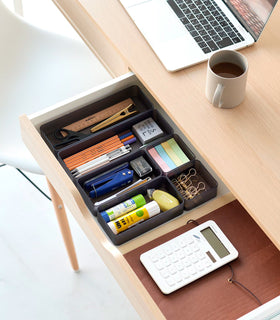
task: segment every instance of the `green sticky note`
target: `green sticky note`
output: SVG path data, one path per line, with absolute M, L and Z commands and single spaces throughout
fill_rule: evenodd
M 175 153 L 182 162 L 182 163 L 186 163 L 190 161 L 188 157 L 185 154 L 177 143 L 174 138 L 172 138 L 167 141 L 168 143 L 171 147 Z

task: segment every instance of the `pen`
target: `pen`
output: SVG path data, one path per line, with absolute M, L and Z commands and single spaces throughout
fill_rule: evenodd
M 125 188 L 113 195 L 100 201 L 94 203 L 95 206 L 98 206 L 106 202 L 119 196 L 125 192 L 133 189 L 137 187 L 142 184 L 151 180 L 151 177 L 148 177 L 144 179 L 140 179 L 135 182 L 129 186 Z
M 87 173 L 92 170 L 97 168 L 117 158 L 130 152 L 133 149 L 128 145 L 119 148 L 97 158 L 83 165 L 82 165 L 71 171 L 72 174 L 77 178 L 83 174 Z

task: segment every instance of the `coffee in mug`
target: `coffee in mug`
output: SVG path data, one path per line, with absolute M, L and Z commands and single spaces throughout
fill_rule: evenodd
M 212 69 L 214 73 L 222 77 L 229 78 L 233 78 L 238 77 L 244 73 L 244 70 L 236 64 L 228 62 L 222 62 L 213 66 Z
M 223 108 L 232 108 L 240 104 L 244 100 L 248 68 L 248 64 L 246 58 L 238 52 L 231 50 L 222 50 L 213 54 L 208 61 L 206 85 L 206 96 L 211 103 L 216 107 Z

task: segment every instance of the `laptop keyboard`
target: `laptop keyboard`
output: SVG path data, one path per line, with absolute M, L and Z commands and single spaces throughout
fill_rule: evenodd
M 217 5 L 214 1 L 210 0 L 167 0 L 168 3 L 173 10 L 197 43 L 203 51 L 205 53 L 207 53 L 218 50 L 233 44 L 243 41 L 244 39 L 234 26 Z

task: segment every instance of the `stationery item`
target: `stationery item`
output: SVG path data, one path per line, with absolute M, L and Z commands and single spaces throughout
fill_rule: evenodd
M 125 188 L 111 196 L 107 198 L 97 202 L 95 202 L 95 205 L 98 206 L 107 202 L 108 201 L 113 199 L 124 193 L 133 189 L 151 180 L 151 177 L 148 177 L 142 180 L 141 178 L 129 186 Z
M 129 168 L 129 164 L 130 163 L 126 162 L 122 164 L 118 166 L 117 166 L 112 169 L 102 173 L 102 174 L 95 176 L 95 177 L 88 180 L 83 183 L 83 188 L 87 190 L 88 191 L 92 189 L 93 188 L 92 186 L 93 182 L 97 183 L 98 181 L 98 179 L 104 179 L 113 175 L 113 174 L 125 169 Z
M 103 218 L 104 218 L 105 222 L 108 222 L 113 220 L 127 213 L 132 211 L 137 208 L 144 206 L 146 203 L 146 201 L 142 194 L 139 194 L 123 202 L 100 213 Z
M 127 107 L 133 103 L 132 99 L 128 98 L 128 99 L 124 100 L 105 109 L 93 114 L 86 117 L 69 125 L 66 126 L 61 129 L 62 133 L 60 133 L 64 136 L 68 135 L 67 134 L 67 130 L 69 130 L 73 132 L 76 132 L 84 129 L 92 125 L 99 123 L 99 122 L 104 120 L 111 116 Z
M 156 201 L 151 201 L 153 202 L 148 203 L 140 208 L 137 209 L 129 213 L 122 216 L 115 220 L 108 223 L 108 225 L 115 235 L 116 234 L 117 234 L 124 231 L 133 226 L 144 220 L 148 219 L 160 213 L 160 209 Z
M 152 148 L 148 150 L 149 153 L 152 157 L 158 164 L 163 171 L 165 172 L 169 172 L 171 170 L 170 168 L 163 160 L 160 156 L 155 149 L 156 148 Z
M 148 143 L 157 138 L 161 137 L 164 133 L 154 120 L 150 117 L 132 126 L 132 129 L 134 133 L 141 142 L 143 144 L 144 144 Z
M 55 148 L 59 147 L 64 146 L 75 141 L 79 141 L 82 139 L 87 137 L 89 135 L 80 132 L 76 132 L 66 129 L 60 129 L 56 131 L 55 131 L 54 135 L 57 140 L 61 140 L 63 141 L 54 145 Z
M 121 141 L 123 142 L 124 146 L 129 145 L 137 141 L 138 140 L 134 137 L 130 139 L 125 141 Z
M 150 189 L 146 191 L 148 195 L 151 200 L 155 200 L 158 204 L 160 208 L 161 211 L 166 211 L 171 209 L 179 205 L 179 202 L 177 198 L 176 198 L 172 195 L 166 192 L 161 190 Z
M 71 156 L 67 157 L 63 160 L 70 171 L 71 171 L 84 164 L 110 152 L 115 150 L 124 146 L 131 147 L 128 145 L 135 142 L 136 140 L 131 131 L 127 131 L 127 132 L 116 135 L 105 140 L 99 143 L 85 149 Z M 124 141 L 128 137 L 132 136 L 134 138 Z
M 243 54 L 230 50 L 222 50 L 212 55 L 209 60 L 207 67 L 206 90 L 206 97 L 215 107 L 222 108 L 232 108 L 241 104 L 245 97 L 246 86 L 248 70 L 248 62 Z
M 169 140 L 162 143 L 148 150 L 148 151 L 153 158 L 158 164 L 164 172 L 169 172 L 169 171 L 174 169 L 181 165 L 186 163 L 190 161 L 188 157 L 187 157 L 174 138 L 169 139 Z
M 181 149 L 177 143 L 174 138 L 172 138 L 167 141 L 168 143 L 171 147 L 174 152 L 179 158 L 182 162 L 183 164 L 188 162 L 190 161 L 189 159 L 185 154 L 182 149 Z
M 204 182 L 200 179 L 195 168 L 191 168 L 187 174 L 183 173 L 178 176 L 178 177 L 171 180 L 174 185 L 176 188 L 184 198 L 188 200 L 192 199 L 196 196 L 202 191 L 206 190 L 206 186 Z
M 89 192 L 89 196 L 92 198 L 96 198 L 103 195 L 115 190 L 128 184 L 132 182 L 133 178 L 133 170 L 128 169 L 124 169 L 122 170 L 117 172 L 110 175 L 106 175 L 102 180 L 102 177 L 98 178 L 97 181 L 93 178 L 92 187 L 93 190 Z
M 116 135 L 112 137 L 92 146 L 64 159 L 63 160 L 70 171 L 81 165 L 94 159 L 100 156 L 123 146 L 118 136 L 119 135 Z
M 171 170 L 176 168 L 177 167 L 174 162 L 173 162 L 165 151 L 163 147 L 161 146 L 163 145 L 159 145 L 155 146 L 155 148 L 159 155 L 168 166 Z
M 175 152 L 172 147 L 168 142 L 169 141 L 164 141 L 166 142 L 161 143 L 161 145 L 170 158 L 174 163 L 177 167 L 183 164 L 183 162 L 178 156 Z
M 113 115 L 107 119 L 90 129 L 91 132 L 93 133 L 108 126 L 116 123 L 128 117 L 137 112 L 139 112 L 135 109 L 135 105 L 133 103 L 131 104 L 120 111 L 117 112 Z
M 169 294 L 182 287 L 225 265 L 238 257 L 238 252 L 229 240 L 214 221 L 208 219 L 208 221 L 158 246 L 141 254 L 140 260 L 160 289 L 165 294 Z M 167 263 L 169 261 L 172 263 Z
M 130 160 L 130 165 L 136 173 L 140 178 L 152 172 L 153 170 L 151 166 L 149 164 L 144 158 L 145 157 L 141 156 L 137 158 L 131 161 Z
M 78 167 L 72 171 L 71 172 L 74 176 L 75 177 L 77 178 L 101 166 L 130 152 L 133 149 L 128 145 L 126 145 L 99 157 L 85 164 Z

